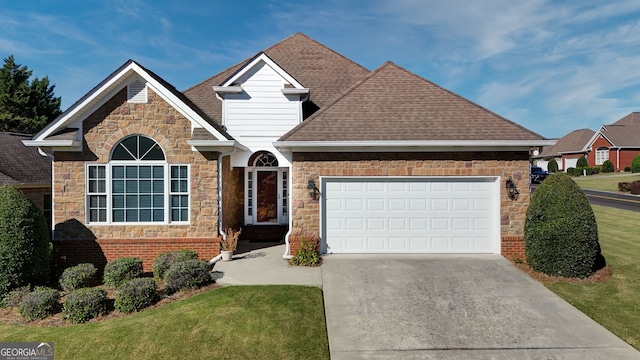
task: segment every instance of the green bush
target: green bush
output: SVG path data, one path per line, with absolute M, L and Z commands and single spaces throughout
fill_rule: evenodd
M 568 176 L 561 174 L 552 174 L 534 191 L 526 214 L 525 229 L 525 252 L 528 264 L 536 271 L 551 275 L 582 278 L 589 276 L 599 268 L 603 261 L 598 240 L 597 225 L 593 211 L 586 197 L 577 184 Z
M 96 281 L 97 269 L 92 263 L 83 263 L 78 265 L 65 269 L 63 273 L 59 279 L 59 283 L 62 289 L 66 292 L 71 292 L 77 289 L 94 285 Z
M 640 155 L 636 155 L 632 160 L 631 169 L 630 169 L 632 173 L 636 173 L 640 172 Z
M 143 309 L 156 303 L 160 297 L 156 287 L 156 282 L 150 278 L 138 278 L 126 282 L 119 287 L 117 293 L 115 300 L 115 309 L 124 313 L 129 313 Z
M 76 290 L 75 290 L 68 295 L 63 305 L 64 318 L 69 320 L 74 323 L 83 323 L 102 314 L 106 313 L 107 295 L 105 290 L 97 288 L 81 288 Z
M 635 180 L 637 181 L 633 181 L 630 185 L 630 193 L 634 195 L 639 195 L 640 193 L 640 180 Z
M 31 292 L 30 286 L 24 286 L 22 287 L 16 288 L 7 293 L 4 297 L 0 303 L 0 307 L 5 308 L 17 308 L 20 304 L 24 297 Z
M 179 251 L 175 251 L 162 253 L 154 260 L 153 267 L 153 271 L 154 277 L 158 279 L 162 279 L 166 271 L 173 263 L 190 259 L 198 259 L 197 251 L 193 250 L 181 250 Z
M 51 251 L 51 244 L 49 238 L 49 232 L 45 218 L 41 210 L 24 195 L 20 190 L 10 185 L 1 185 L 0 190 L 0 298 L 13 289 L 21 286 L 45 284 L 49 282 Z
M 576 166 L 578 168 L 584 168 L 588 167 L 588 162 L 585 156 L 584 155 L 579 158 L 578 158 Z
M 609 160 L 605 160 L 603 164 L 602 165 L 602 172 L 605 173 L 611 173 L 615 171 L 613 163 Z
M 28 321 L 39 319 L 43 319 L 53 314 L 59 310 L 59 292 L 55 289 L 44 287 L 36 287 L 33 291 L 25 295 L 18 308 L 20 316 L 24 319 Z
M 319 250 L 319 239 L 317 236 L 310 234 L 300 237 L 300 247 L 298 251 L 295 256 L 291 260 L 291 264 L 298 266 L 315 266 L 320 263 Z
M 574 174 L 575 168 L 571 167 L 569 167 L 568 169 L 567 167 L 566 173 L 571 176 L 575 175 Z
M 195 289 L 208 284 L 211 280 L 208 269 L 207 261 L 190 259 L 174 263 L 165 273 L 164 280 L 165 291 L 169 294 L 182 290 L 189 289 Z
M 103 281 L 105 285 L 112 288 L 116 288 L 125 282 L 139 277 L 143 271 L 143 263 L 139 258 L 131 257 L 125 257 L 113 260 L 106 265 L 104 270 Z
M 624 172 L 630 172 L 631 171 L 631 167 L 625 167 L 624 170 Z
M 619 191 L 628 192 L 631 190 L 631 183 L 629 182 L 620 182 L 619 181 L 618 186 Z
M 547 167 L 549 173 L 553 173 L 558 172 L 559 168 L 557 161 L 555 159 L 551 159 L 548 163 Z

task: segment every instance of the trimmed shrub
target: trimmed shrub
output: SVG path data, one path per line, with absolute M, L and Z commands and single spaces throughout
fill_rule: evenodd
M 15 187 L 10 185 L 1 185 L 0 190 L 0 298 L 13 289 L 21 286 L 30 285 L 46 284 L 49 280 L 51 252 L 51 244 L 49 238 L 49 232 L 45 218 L 40 209 Z
M 74 291 L 68 295 L 63 305 L 64 318 L 69 320 L 74 323 L 83 323 L 100 315 L 106 313 L 107 295 L 105 290 L 97 288 L 81 288 Z
M 59 283 L 62 289 L 66 292 L 71 292 L 77 289 L 87 287 L 94 285 L 96 281 L 97 269 L 92 263 L 83 263 L 78 265 L 65 269 L 63 273 L 59 279 Z
M 577 161 L 576 168 L 584 168 L 588 167 L 588 162 L 585 156 L 583 155 L 584 156 L 580 156 Z
M 640 193 L 640 180 L 635 180 L 637 181 L 633 181 L 630 186 L 630 193 L 634 195 L 639 195 Z
M 611 173 L 615 171 L 613 163 L 609 160 L 605 160 L 603 164 L 602 165 L 602 172 L 605 173 Z
M 548 163 L 547 167 L 549 173 L 553 173 L 558 172 L 559 168 L 557 161 L 555 159 L 551 159 Z
M 571 167 L 569 167 L 568 169 L 567 167 L 566 173 L 571 176 L 575 175 L 574 174 L 575 168 Z
M 636 173 L 640 172 L 640 155 L 636 155 L 632 160 L 631 167 L 631 171 L 632 173 Z
M 154 260 L 153 267 L 153 271 L 154 277 L 158 279 L 162 279 L 166 271 L 173 263 L 190 259 L 198 259 L 197 251 L 193 250 L 181 250 L 179 251 L 175 251 L 162 253 Z
M 184 261 L 174 263 L 165 273 L 164 280 L 165 291 L 169 294 L 182 290 L 189 289 L 195 289 L 208 284 L 211 280 L 208 270 L 208 265 L 206 261 L 189 259 Z
M 25 287 L 20 287 L 13 290 L 6 294 L 0 303 L 0 307 L 5 308 L 17 308 L 20 304 L 24 297 L 31 292 L 30 286 L 23 286 Z
M 319 250 L 319 237 L 315 235 L 311 234 L 305 234 L 300 237 L 300 246 L 298 251 L 295 256 L 291 260 L 291 264 L 298 266 L 315 266 L 320 263 Z
M 143 271 L 143 263 L 139 258 L 131 257 L 125 257 L 113 260 L 106 265 L 104 270 L 103 281 L 105 285 L 112 288 L 116 288 L 125 282 L 139 277 Z
M 618 186 L 619 191 L 628 192 L 630 191 L 631 187 L 631 183 L 629 182 L 620 182 L 619 181 Z
M 141 310 L 154 304 L 161 299 L 156 288 L 156 282 L 150 278 L 138 278 L 126 282 L 119 287 L 117 293 L 115 300 L 115 309 L 124 313 L 129 313 Z
M 43 319 L 53 314 L 59 310 L 59 300 L 60 296 L 58 290 L 46 287 L 36 287 L 33 291 L 25 295 L 20 304 L 18 310 L 21 317 L 27 321 L 32 321 L 38 319 Z
M 624 170 L 624 172 L 630 172 L 631 171 L 631 167 L 625 167 Z
M 553 174 L 548 177 L 536 190 L 532 195 L 530 204 L 526 214 L 525 229 L 525 252 L 528 264 L 536 271 L 551 275 L 568 277 L 583 278 L 593 274 L 604 261 L 602 257 L 598 240 L 597 225 L 593 211 L 586 197 L 577 184 L 568 176 L 561 174 Z

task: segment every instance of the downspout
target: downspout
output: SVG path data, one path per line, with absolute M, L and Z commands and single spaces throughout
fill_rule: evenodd
M 622 149 L 618 148 L 616 154 L 616 170 L 619 171 L 620 171 L 620 165 L 619 161 L 620 157 L 620 150 Z
M 53 150 L 51 153 L 45 152 L 42 148 L 38 147 L 38 151 L 40 155 L 49 158 L 51 161 L 51 205 L 50 203 L 51 209 L 51 223 L 50 236 L 50 240 L 53 241 L 55 225 L 54 221 L 55 217 L 54 194 L 53 195 L 54 187 L 54 168 L 55 170 L 54 163 L 54 157 Z
M 218 230 L 223 239 L 226 239 L 226 235 L 223 230 L 222 201 L 222 171 L 223 165 L 222 161 L 224 156 L 229 156 L 235 153 L 236 149 L 235 144 L 230 151 L 220 154 L 218 158 Z M 212 265 L 221 260 L 222 255 L 218 253 L 218 255 L 211 259 L 208 263 Z

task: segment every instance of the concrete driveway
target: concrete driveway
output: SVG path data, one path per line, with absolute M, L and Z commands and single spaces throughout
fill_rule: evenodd
M 518 359 L 640 359 L 640 353 L 519 270 L 502 257 L 494 255 L 330 255 L 324 257 L 322 276 L 331 359 Z

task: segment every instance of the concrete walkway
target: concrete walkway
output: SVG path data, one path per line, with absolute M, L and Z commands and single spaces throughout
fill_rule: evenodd
M 320 267 L 303 267 L 291 266 L 283 257 L 286 245 L 278 243 L 272 243 L 241 241 L 233 257 L 233 261 L 227 262 L 219 261 L 214 265 L 212 276 L 217 283 L 223 285 L 291 285 L 322 286 L 322 276 Z

